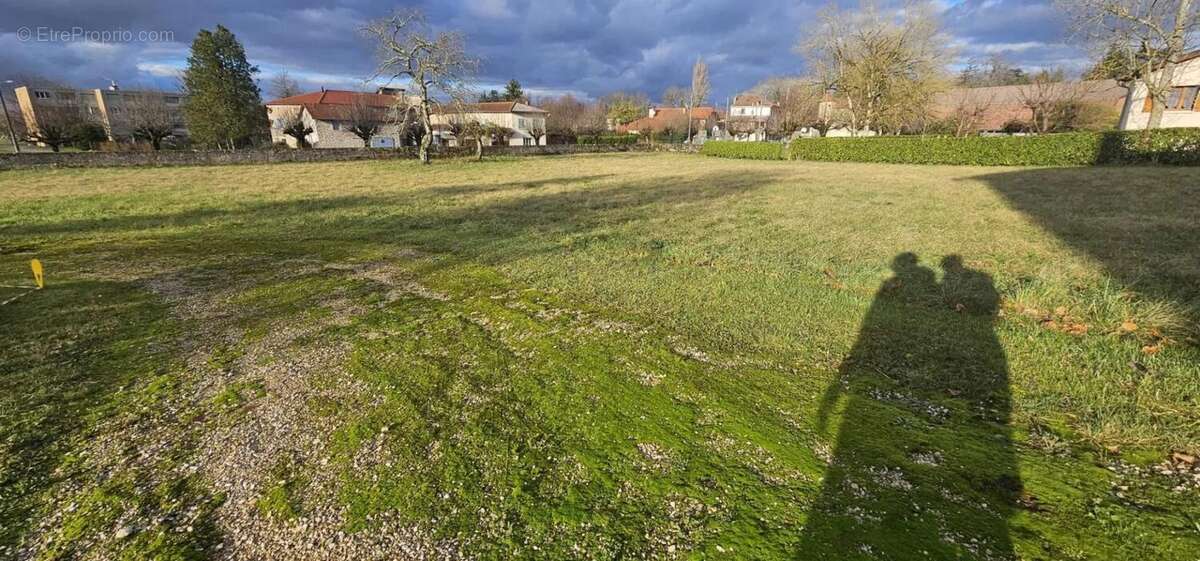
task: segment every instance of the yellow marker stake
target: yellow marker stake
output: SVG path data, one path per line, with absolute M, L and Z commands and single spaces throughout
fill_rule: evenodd
M 32 259 L 30 263 L 35 283 L 38 289 L 44 288 L 43 269 L 42 263 L 37 259 Z

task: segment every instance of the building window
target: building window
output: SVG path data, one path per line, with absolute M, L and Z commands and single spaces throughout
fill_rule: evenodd
M 50 99 L 51 97 L 50 92 L 42 91 L 34 91 L 35 98 L 40 99 Z
M 175 104 L 179 103 L 180 99 L 179 97 L 169 96 L 165 98 L 165 102 L 169 104 Z
M 1189 111 L 1196 110 L 1196 103 L 1198 95 L 1200 92 L 1200 86 L 1179 86 L 1171 89 L 1167 94 L 1167 98 L 1165 110 L 1170 111 Z M 1144 112 L 1150 112 L 1153 108 L 1153 98 L 1147 94 L 1144 105 Z

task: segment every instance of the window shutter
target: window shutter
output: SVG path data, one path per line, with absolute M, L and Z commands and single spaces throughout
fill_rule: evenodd
M 1143 112 L 1151 112 L 1153 107 L 1153 98 L 1148 91 L 1144 101 Z

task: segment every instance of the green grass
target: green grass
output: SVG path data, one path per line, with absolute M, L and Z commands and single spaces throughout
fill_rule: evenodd
M 246 355 L 281 326 L 317 326 L 292 346 L 343 345 L 345 370 L 368 390 L 369 399 L 346 404 L 330 397 L 327 379 L 314 378 L 305 409 L 331 431 L 328 462 L 263 456 L 271 479 L 256 504 L 260 515 L 283 523 L 306 516 L 314 481 L 333 481 L 350 532 L 369 532 L 388 513 L 479 558 L 710 558 L 1191 559 L 1200 547 L 1198 490 L 1172 491 L 1178 480 L 1148 473 L 1172 451 L 1200 453 L 1200 248 L 1200 171 L 1157 168 L 973 168 L 721 160 L 688 155 L 617 155 L 438 163 L 376 162 L 192 168 L 19 171 L 0 173 L 0 285 L 26 284 L 28 258 L 45 261 L 48 286 L 0 309 L 0 548 L 30 540 L 44 518 L 58 528 L 39 556 L 60 559 L 81 548 L 112 549 L 132 558 L 207 556 L 218 541 L 222 498 L 202 475 L 174 476 L 197 453 L 205 431 L 241 421 L 272 396 L 269 385 L 242 370 L 277 367 L 276 357 Z M 107 420 L 170 415 L 186 429 L 158 465 L 128 464 L 93 486 L 102 463 L 83 449 L 112 429 Z M 144 531 L 125 541 L 109 540 L 117 520 L 166 518 L 187 510 L 196 532 Z M 232 317 L 194 322 L 171 310 L 217 297 Z M 386 265 L 399 282 L 353 272 L 366 265 Z M 63 501 L 76 501 L 80 515 L 54 519 Z M 167 298 L 158 287 L 169 279 L 188 279 Z

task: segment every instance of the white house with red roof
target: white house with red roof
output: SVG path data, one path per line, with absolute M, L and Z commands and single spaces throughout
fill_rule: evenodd
M 362 148 L 364 142 L 350 130 L 353 118 L 364 111 L 374 115 L 380 129 L 370 141 L 371 147 L 387 148 L 405 145 L 405 135 L 390 117 L 398 105 L 417 106 L 419 101 L 410 95 L 404 100 L 404 89 L 382 88 L 375 93 L 334 90 L 323 90 L 275 100 L 266 104 L 273 142 L 295 147 L 297 141 L 283 131 L 297 114 L 312 131 L 305 139 L 313 148 Z M 517 101 L 506 101 L 460 105 L 439 106 L 431 117 L 434 145 L 458 145 L 452 131 L 454 123 L 472 121 L 493 124 L 508 130 L 508 137 L 503 143 L 514 146 L 545 145 L 547 111 Z M 419 127 L 414 121 L 410 126 Z
M 399 126 L 390 123 L 388 116 L 390 110 L 403 101 L 404 89 L 381 88 L 375 93 L 338 90 L 322 90 L 275 100 L 266 103 L 272 142 L 285 143 L 292 147 L 296 147 L 296 140 L 283 132 L 290 120 L 298 114 L 312 131 L 305 140 L 314 148 L 364 148 L 364 141 L 349 130 L 351 121 L 357 113 L 364 111 L 379 123 L 379 131 L 369 140 L 372 147 L 387 148 L 403 145 Z
M 726 125 L 727 129 L 736 141 L 765 141 L 774 130 L 780 107 L 759 95 L 743 93 L 736 96 L 731 105 Z
M 688 128 L 689 109 L 681 107 L 650 107 L 646 116 L 617 127 L 617 132 L 633 134 L 644 134 L 668 132 L 673 134 L 686 133 Z M 703 130 L 705 135 L 714 132 L 721 118 L 720 113 L 712 106 L 698 106 L 690 109 L 690 117 L 692 121 L 691 129 L 695 134 Z
M 441 106 L 431 117 L 436 142 L 453 146 L 458 144 L 451 130 L 454 125 L 474 121 L 485 124 L 492 124 L 507 130 L 507 139 L 501 139 L 500 142 L 512 146 L 528 146 L 545 145 L 547 141 L 546 127 L 547 111 L 518 101 L 497 101 L 470 104 Z M 491 146 L 490 138 L 484 143 Z

